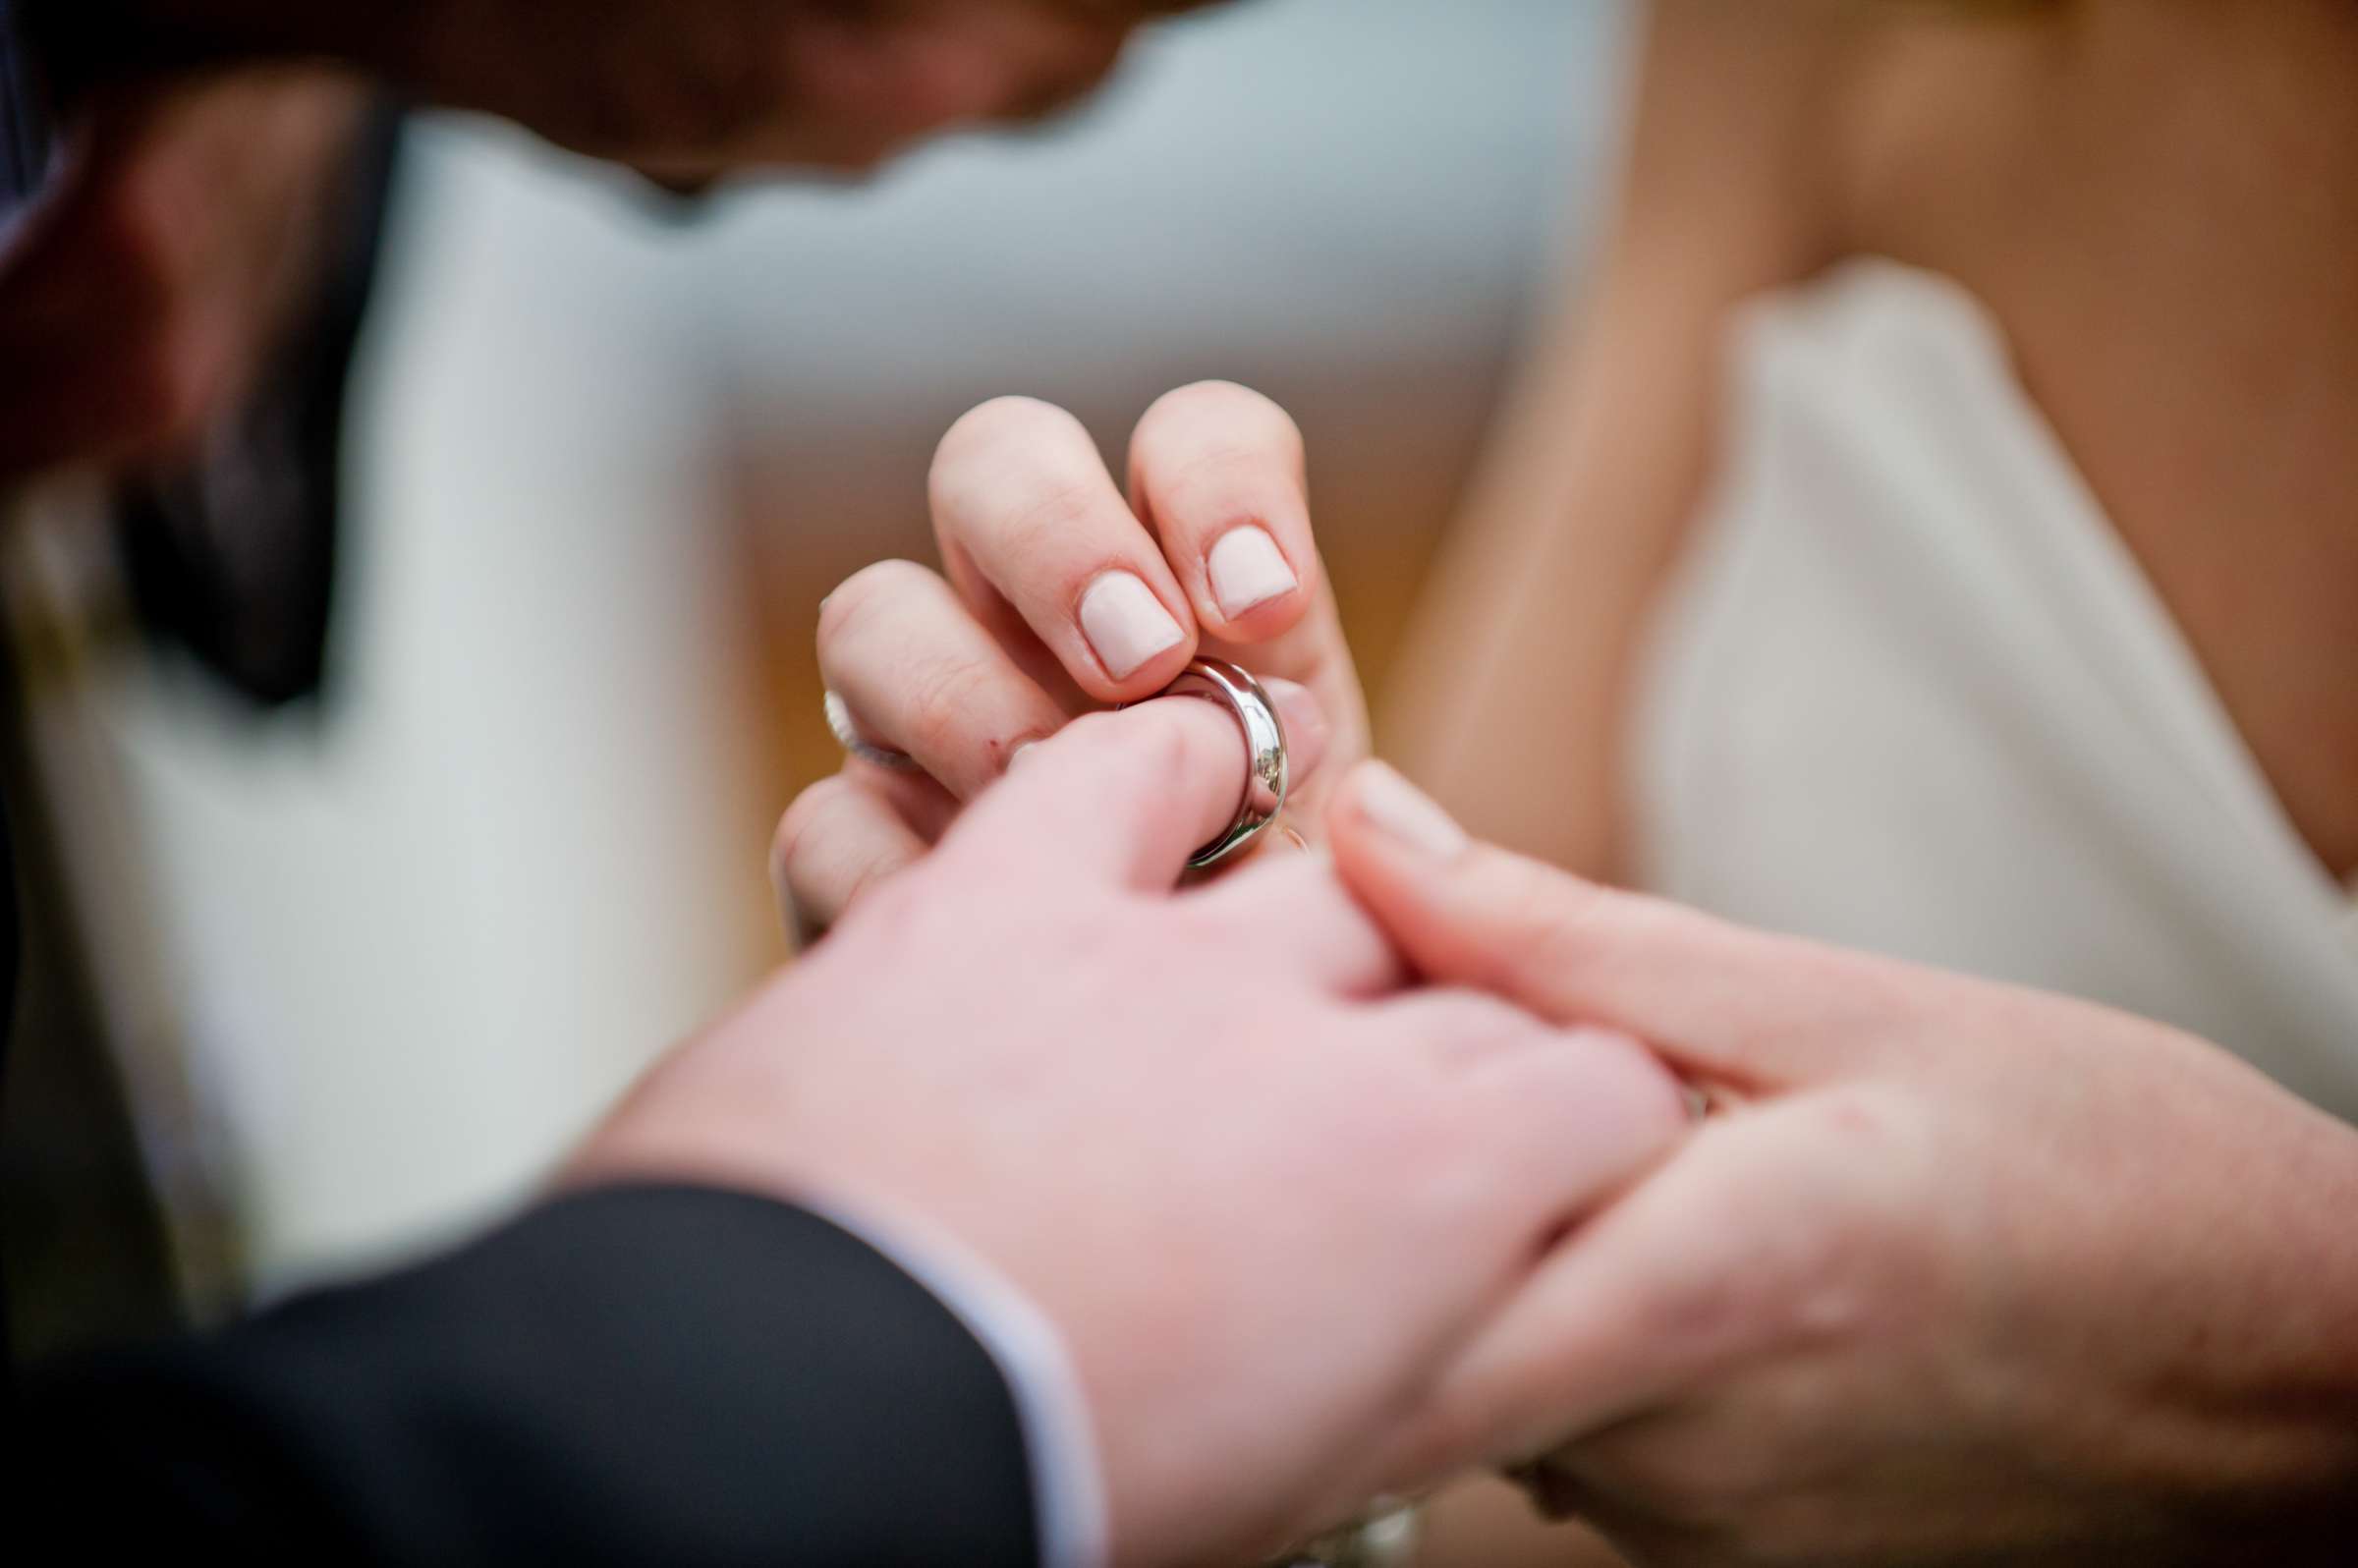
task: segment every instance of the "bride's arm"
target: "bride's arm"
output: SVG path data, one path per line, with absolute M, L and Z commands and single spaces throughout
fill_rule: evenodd
M 1577 303 L 1569 296 L 1542 335 L 1431 581 L 1384 711 L 1384 748 L 1478 832 L 1595 875 L 1615 869 L 1617 751 L 1634 645 L 1653 593 L 1671 565 L 1711 469 L 1725 319 L 1736 301 L 1810 273 L 1829 259 L 1835 228 L 1826 142 L 1842 92 L 1850 9 L 1827 0 L 1659 0 L 1652 8 L 1617 212 Z

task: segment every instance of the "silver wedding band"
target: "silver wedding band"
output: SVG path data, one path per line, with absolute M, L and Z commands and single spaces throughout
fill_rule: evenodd
M 1209 869 L 1242 852 L 1275 821 L 1283 810 L 1289 790 L 1289 764 L 1282 722 L 1271 700 L 1250 672 L 1228 661 L 1198 657 L 1158 697 L 1195 697 L 1221 705 L 1236 719 L 1246 743 L 1248 770 L 1237 812 L 1230 826 L 1189 860 L 1190 869 Z M 923 772 L 923 765 L 906 753 L 870 742 L 862 732 L 842 697 L 831 689 L 824 692 L 823 710 L 829 730 L 847 755 L 883 769 L 904 773 Z
M 1223 660 L 1197 658 L 1161 695 L 1197 697 L 1224 706 L 1238 722 L 1246 743 L 1248 771 L 1236 817 L 1227 830 L 1203 848 L 1188 863 L 1192 869 L 1209 869 L 1243 851 L 1277 819 L 1286 802 L 1289 786 L 1288 758 L 1282 721 L 1266 693 L 1249 671 Z
M 887 770 L 904 773 L 923 772 L 923 766 L 908 754 L 872 743 L 862 734 L 847 704 L 837 692 L 830 689 L 825 691 L 822 704 L 826 722 L 835 739 L 849 756 Z
M 1286 1558 L 1286 1568 L 1410 1568 L 1418 1554 L 1421 1517 L 1415 1505 L 1385 1502 L 1377 1504 L 1362 1522 L 1317 1541 Z

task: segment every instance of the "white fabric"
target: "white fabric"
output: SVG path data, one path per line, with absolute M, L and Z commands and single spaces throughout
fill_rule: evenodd
M 1101 1460 L 1082 1384 L 1063 1338 L 1048 1316 L 992 1264 L 929 1227 L 887 1216 L 874 1206 L 834 1202 L 806 1202 L 804 1206 L 866 1243 L 927 1290 L 952 1313 L 990 1356 L 1011 1391 L 1027 1445 L 1041 1568 L 1104 1568 L 1110 1557 L 1109 1526 Z
M 1726 459 L 1718 492 L 1660 616 L 1636 707 L 1632 789 L 1641 878 L 1661 891 L 1742 921 L 2089 997 L 2177 1025 L 2233 1049 L 2314 1103 L 2358 1120 L 2358 908 L 2298 838 L 2176 627 L 2012 373 L 1997 326 L 1975 300 L 1947 281 L 1881 262 L 1860 264 L 1749 311 L 1734 347 Z

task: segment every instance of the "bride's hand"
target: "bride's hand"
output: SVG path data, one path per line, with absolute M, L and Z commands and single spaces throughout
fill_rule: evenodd
M 942 440 L 931 475 L 929 503 L 947 578 L 907 561 L 880 562 L 846 581 L 823 603 L 817 640 L 822 673 L 866 742 L 909 756 L 921 771 L 897 772 L 858 758 L 796 801 L 778 829 L 772 869 L 791 926 L 824 930 L 866 890 L 922 856 L 964 806 L 1002 774 L 1022 750 L 1088 710 L 1151 698 L 1200 654 L 1234 660 L 1262 677 L 1285 718 L 1297 788 L 1287 821 L 1310 833 L 1323 816 L 1316 767 L 1334 778 L 1368 752 L 1364 699 L 1312 536 L 1300 431 L 1269 399 L 1229 383 L 1204 383 L 1167 394 L 1147 413 L 1132 437 L 1127 500 L 1081 423 L 1063 411 L 1029 399 L 999 399 L 965 416 Z

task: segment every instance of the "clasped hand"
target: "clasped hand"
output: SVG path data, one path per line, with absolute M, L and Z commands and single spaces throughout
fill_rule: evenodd
M 1514 1465 L 1546 1507 L 1588 1514 L 1648 1564 L 2334 1560 L 2358 1501 L 2358 1137 L 2203 1041 L 2101 1008 L 1739 929 L 1478 846 L 1403 780 L 1365 756 L 1358 688 L 1311 539 L 1298 435 L 1265 399 L 1213 385 L 1164 399 L 1135 437 L 1127 500 L 1071 420 L 1034 403 L 989 405 L 945 441 L 932 487 L 948 581 L 910 565 L 870 569 L 827 602 L 823 664 L 870 737 L 922 762 L 923 777 L 853 762 L 788 812 L 776 859 L 788 907 L 834 933 L 753 1007 L 659 1072 L 590 1151 L 590 1170 L 703 1174 L 788 1193 L 843 1192 L 922 1219 L 1003 1268 L 1064 1330 L 1097 1425 L 1121 1563 L 1226 1561 L 1469 1464 Z M 1234 811 L 1241 754 L 1230 718 L 1200 701 L 1090 711 L 1155 692 L 1200 645 L 1295 683 L 1283 699 L 1324 758 L 1304 828 L 1323 828 L 1332 856 L 1278 856 L 1173 897 L 1181 865 Z M 1691 1124 L 1680 1081 L 1723 1108 Z

